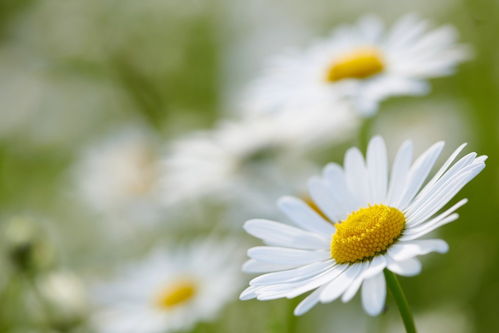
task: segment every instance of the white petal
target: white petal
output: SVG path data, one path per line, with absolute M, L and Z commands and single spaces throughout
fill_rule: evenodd
M 416 258 L 412 258 L 402 261 L 396 261 L 389 257 L 388 264 L 387 268 L 391 271 L 399 275 L 406 276 L 412 276 L 416 275 L 420 273 L 422 268 L 421 262 Z
M 321 293 L 324 287 L 320 287 L 314 291 L 299 303 L 297 307 L 296 307 L 294 311 L 294 315 L 299 316 L 300 316 L 307 312 L 319 302 L 319 298 Z
M 334 265 L 331 260 L 321 262 L 317 262 L 304 266 L 294 269 L 277 272 L 270 273 L 259 276 L 250 281 L 250 285 L 258 286 L 261 285 L 266 285 L 287 283 L 294 282 L 308 278 L 319 274 L 330 268 Z
M 367 262 L 364 262 L 360 263 L 361 267 L 360 270 L 361 272 L 350 285 L 343 294 L 341 300 L 345 303 L 349 301 L 353 298 L 360 287 L 364 278 L 364 274 L 367 269 L 370 265 L 372 263 L 365 261 Z
M 258 247 L 254 247 L 248 250 L 247 253 L 249 257 L 256 260 L 273 264 L 293 265 L 298 266 L 329 259 L 330 255 L 329 251 L 310 251 L 267 246 L 262 246 Z
M 388 193 L 387 204 L 392 205 L 400 199 L 403 194 L 407 180 L 410 167 L 412 159 L 412 142 L 408 141 L 405 141 L 400 148 L 394 160 L 392 170 L 390 181 L 390 185 Z
M 293 263 L 292 265 L 273 264 L 265 262 L 258 261 L 253 259 L 249 259 L 244 263 L 242 268 L 243 272 L 248 273 L 264 273 L 278 271 L 295 267 Z
M 325 273 L 320 275 L 313 279 L 305 285 L 299 287 L 294 290 L 289 292 L 287 295 L 288 298 L 292 298 L 297 296 L 303 293 L 323 285 L 329 281 L 333 280 L 340 275 L 346 270 L 346 265 L 337 265 L 329 271 Z
M 248 220 L 244 225 L 244 229 L 250 234 L 261 239 L 269 245 L 287 247 L 301 249 L 329 249 L 329 241 L 317 234 L 309 232 L 284 224 L 272 221 L 259 219 Z
M 429 220 L 424 220 L 422 219 L 416 220 L 412 218 L 407 218 L 407 229 L 405 233 L 403 234 L 407 234 L 415 232 L 416 227 L 422 224 L 426 225 L 436 223 L 440 220 L 447 217 L 448 216 L 453 213 L 459 208 L 468 202 L 468 200 L 466 199 L 462 199 L 457 203 L 452 206 L 448 209 L 434 218 L 428 221 Z
M 362 303 L 365 310 L 369 315 L 374 316 L 379 315 L 382 311 L 384 307 L 386 296 L 386 285 L 384 276 L 382 272 L 370 278 L 365 280 L 362 286 Z
M 249 286 L 242 292 L 241 293 L 239 297 L 240 300 L 247 300 L 256 298 L 256 294 L 254 292 L 255 288 L 251 286 Z
M 312 277 L 307 280 L 297 282 L 271 286 L 265 286 L 257 289 L 258 299 L 260 300 L 280 298 L 284 297 L 293 298 L 297 296 L 319 287 L 333 280 L 345 271 L 348 267 L 348 265 L 335 265 L 328 270 L 316 276 Z
M 434 176 L 428 183 L 425 187 L 429 187 L 437 181 L 445 173 L 452 163 L 462 150 L 466 147 L 467 143 L 463 143 L 453 152 L 447 160 L 442 166 L 439 170 Z
M 342 215 L 342 219 L 346 218 L 348 214 L 360 208 L 361 208 L 361 204 L 357 198 L 353 196 L 347 186 L 345 174 L 343 170 L 338 164 L 334 163 L 329 163 L 324 169 L 323 173 L 323 177 L 327 183 L 329 187 L 336 195 L 335 199 L 338 201 L 342 208 L 342 212 L 338 214 Z
M 311 196 L 313 200 L 321 210 L 331 221 L 335 222 L 339 222 L 345 218 L 346 213 L 336 198 L 335 194 L 321 179 L 317 177 L 313 177 L 308 184 L 309 191 Z
M 443 142 L 438 142 L 433 145 L 416 160 L 414 164 L 411 168 L 409 174 L 408 179 L 405 190 L 402 196 L 395 206 L 401 210 L 405 210 L 405 209 L 410 202 L 417 193 L 431 170 L 435 162 L 443 148 L 444 144 Z
M 428 225 L 424 225 L 419 228 L 415 228 L 413 233 L 405 235 L 399 239 L 404 241 L 413 240 L 421 237 L 446 224 L 447 224 L 456 220 L 460 217 L 459 216 L 456 212 L 455 214 L 451 214 L 451 215 L 441 219 L 435 220 L 435 223 L 432 223 Z
M 428 199 L 413 213 L 408 216 L 412 223 L 417 224 L 429 218 L 436 213 L 446 204 L 470 181 L 479 173 L 483 170 L 485 164 L 477 159 L 476 161 L 461 170 L 450 179 L 447 179 L 444 183 L 437 187 L 429 195 Z M 444 182 L 444 177 L 440 180 Z
M 324 303 L 333 301 L 342 295 L 351 284 L 361 272 L 362 264 L 351 264 L 344 272 L 335 279 L 328 283 L 324 290 L 320 296 L 320 301 Z
M 364 160 L 360 151 L 356 148 L 350 148 L 346 153 L 344 162 L 347 185 L 351 193 L 358 199 L 362 206 L 366 206 L 368 202 L 368 196 L 369 192 L 368 187 L 368 178 L 367 169 L 365 165 Z
M 423 255 L 427 254 L 431 252 L 435 252 L 444 253 L 448 251 L 448 245 L 445 241 L 438 239 L 432 239 L 430 240 L 416 240 L 405 242 L 400 242 L 391 246 L 388 250 L 388 255 L 392 258 L 397 261 L 403 261 L 412 258 L 416 256 Z
M 383 271 L 387 264 L 387 261 L 384 256 L 380 255 L 373 258 L 369 264 L 369 266 L 365 269 L 363 271 L 356 279 L 343 295 L 342 300 L 343 302 L 347 302 L 353 298 L 364 280 L 370 278 L 375 275 Z
M 456 163 L 446 172 L 438 179 L 433 182 L 431 181 L 426 185 L 407 209 L 405 214 L 408 216 L 412 216 L 422 209 L 420 208 L 432 199 L 434 195 L 435 191 L 440 189 L 452 179 L 454 179 L 461 174 L 467 170 L 468 170 L 475 160 L 476 153 L 470 153 L 462 158 Z
M 384 141 L 381 137 L 377 136 L 370 140 L 367 152 L 367 165 L 369 184 L 369 204 L 384 203 L 386 198 L 387 184 L 388 171 L 386 146 Z
M 325 220 L 303 201 L 292 197 L 283 197 L 278 202 L 279 207 L 295 224 L 304 229 L 310 231 L 319 233 L 330 236 L 336 231 L 333 225 Z

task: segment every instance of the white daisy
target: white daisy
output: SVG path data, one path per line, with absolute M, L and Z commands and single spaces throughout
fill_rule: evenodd
M 154 140 L 144 132 L 133 130 L 127 130 L 114 134 L 102 142 L 89 148 L 85 151 L 76 167 L 76 176 L 80 193 L 85 202 L 94 210 L 105 214 L 115 220 L 153 221 L 157 219 L 161 208 L 160 202 L 157 190 L 157 184 L 159 156 Z
M 458 218 L 455 211 L 466 202 L 465 198 L 443 212 L 438 213 L 457 193 L 462 187 L 472 179 L 484 168 L 486 157 L 471 153 L 452 164 L 465 145 L 461 145 L 448 159 L 432 178 L 423 186 L 444 145 L 443 141 L 434 144 L 412 163 L 412 144 L 407 140 L 397 153 L 389 176 L 386 147 L 382 138 L 374 137 L 369 144 L 365 161 L 359 149 L 351 148 L 345 155 L 344 168 L 333 163 L 326 166 L 322 176 L 310 179 L 309 188 L 311 197 L 327 218 L 322 217 L 301 200 L 291 197 L 284 197 L 279 202 L 280 209 L 295 223 L 295 227 L 267 220 L 258 219 L 247 221 L 244 227 L 247 232 L 263 240 L 267 246 L 254 247 L 247 252 L 251 259 L 243 266 L 246 272 L 268 273 L 251 280 L 249 287 L 239 297 L 244 300 L 253 298 L 268 300 L 287 297 L 292 298 L 313 290 L 295 309 L 295 315 L 301 315 L 319 302 L 326 303 L 341 297 L 343 302 L 350 301 L 361 287 L 362 304 L 368 314 L 377 316 L 382 310 L 385 302 L 386 288 L 383 272 L 385 268 L 399 275 L 410 276 L 420 273 L 422 263 L 415 257 L 432 252 L 445 253 L 448 249 L 447 243 L 439 239 L 419 239 L 437 228 Z
M 426 79 L 452 74 L 457 64 L 468 57 L 469 52 L 466 47 L 456 44 L 457 34 L 453 27 L 446 26 L 433 30 L 429 30 L 429 23 L 413 15 L 409 15 L 400 19 L 389 31 L 385 32 L 381 20 L 372 16 L 362 18 L 355 26 L 343 26 L 333 31 L 330 37 L 316 43 L 304 52 L 289 53 L 276 58 L 260 80 L 258 80 L 250 91 L 245 108 L 249 112 L 288 110 L 309 110 L 313 108 L 322 108 L 334 110 L 337 98 L 345 98 L 353 103 L 361 114 L 368 115 L 375 113 L 379 102 L 391 96 L 400 95 L 417 95 L 426 93 L 429 88 Z
M 297 112 L 282 114 L 259 115 L 223 123 L 212 131 L 198 132 L 174 142 L 170 148 L 169 154 L 165 157 L 162 172 L 162 186 L 164 200 L 169 203 L 212 195 L 220 197 L 232 196 L 240 191 L 233 190 L 269 181 L 261 175 L 269 173 L 276 163 L 292 164 L 287 170 L 301 170 L 303 162 L 295 157 L 306 153 L 313 148 L 329 145 L 345 140 L 357 125 L 357 121 L 344 105 L 338 104 L 338 111 L 334 114 L 320 110 L 313 110 L 307 113 Z M 264 163 L 270 160 L 274 163 Z
M 82 323 L 88 314 L 89 306 L 86 290 L 81 280 L 73 273 L 66 271 L 54 271 L 44 275 L 37 281 L 37 285 L 40 295 L 45 303 L 50 306 L 53 312 L 49 319 L 54 326 L 68 327 L 75 327 Z M 38 312 L 42 312 L 39 316 L 43 316 L 43 311 L 37 307 Z
M 173 331 L 190 329 L 196 322 L 212 320 L 225 304 L 232 300 L 240 285 L 237 251 L 234 243 L 208 240 L 189 247 L 170 251 L 157 251 L 144 261 L 125 270 L 116 281 L 99 286 L 95 291 L 96 298 L 101 307 L 95 318 L 95 324 L 99 332 L 112 333 L 163 333 Z

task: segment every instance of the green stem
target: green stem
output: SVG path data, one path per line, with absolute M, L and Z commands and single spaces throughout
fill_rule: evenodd
M 386 280 L 386 282 L 395 300 L 397 305 L 405 327 L 406 333 L 416 333 L 416 329 L 414 321 L 407 299 L 397 278 L 395 274 L 385 268 L 384 273 Z

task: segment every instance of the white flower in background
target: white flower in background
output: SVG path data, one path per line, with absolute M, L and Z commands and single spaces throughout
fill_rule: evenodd
M 247 252 L 251 259 L 244 265 L 244 271 L 266 273 L 250 281 L 250 286 L 240 295 L 241 299 L 251 299 L 268 300 L 287 297 L 292 298 L 313 290 L 295 309 L 296 316 L 303 314 L 319 302 L 326 303 L 341 297 L 343 302 L 350 301 L 361 287 L 362 305 L 369 315 L 378 315 L 385 305 L 386 287 L 383 272 L 385 268 L 399 275 L 410 276 L 420 273 L 422 263 L 415 257 L 432 252 L 445 253 L 448 249 L 447 243 L 439 239 L 419 239 L 437 228 L 458 218 L 455 211 L 467 201 L 462 200 L 443 212 L 438 213 L 460 190 L 484 168 L 486 157 L 471 153 L 452 164 L 465 145 L 460 146 L 429 181 L 423 186 L 444 145 L 442 141 L 433 145 L 412 163 L 412 144 L 408 141 L 402 145 L 396 156 L 389 176 L 386 147 L 382 138 L 376 137 L 369 142 L 366 161 L 358 149 L 354 148 L 347 151 L 343 167 L 333 163 L 326 166 L 322 176 L 311 179 L 309 186 L 311 198 L 323 213 L 324 218 L 301 200 L 291 197 L 282 198 L 279 202 L 280 209 L 295 223 L 297 227 L 260 219 L 247 221 L 244 227 L 247 232 L 263 240 L 267 246 L 254 247 Z
M 129 267 L 116 281 L 101 285 L 95 291 L 95 296 L 101 307 L 96 316 L 95 323 L 99 332 L 110 333 L 160 333 L 191 329 L 197 322 L 212 320 L 227 302 L 232 300 L 240 287 L 239 258 L 234 243 L 216 241 L 212 239 L 198 243 L 188 248 L 182 248 L 172 251 L 157 251 L 141 263 Z
M 429 30 L 429 23 L 413 15 L 409 15 L 399 19 L 390 30 L 385 31 L 381 20 L 372 16 L 362 18 L 355 26 L 342 26 L 332 32 L 330 37 L 316 43 L 303 52 L 289 53 L 275 58 L 261 79 L 257 80 L 249 93 L 245 107 L 248 112 L 268 112 L 291 109 L 306 112 L 313 108 L 325 108 L 334 111 L 337 98 L 346 98 L 364 115 L 370 115 L 376 112 L 379 102 L 391 96 L 400 95 L 418 95 L 426 93 L 430 89 L 426 79 L 452 74 L 457 64 L 469 57 L 469 49 L 456 43 L 457 34 L 453 27 L 446 26 L 433 30 Z
M 84 153 L 76 169 L 77 180 L 82 197 L 94 211 L 103 213 L 113 219 L 137 220 L 143 222 L 153 221 L 158 218 L 161 208 L 157 187 L 159 155 L 154 140 L 145 133 L 133 130 L 126 130 L 111 136 L 99 144 L 89 147 Z
M 258 115 L 244 118 L 238 121 L 226 122 L 211 131 L 199 132 L 188 136 L 173 143 L 170 152 L 165 158 L 162 170 L 162 182 L 163 196 L 168 203 L 197 198 L 213 194 L 219 197 L 232 197 L 241 191 L 233 190 L 269 182 L 269 178 L 265 176 L 279 163 L 284 163 L 289 171 L 302 170 L 304 165 L 309 165 L 302 156 L 310 150 L 340 142 L 348 138 L 357 125 L 357 120 L 344 105 L 338 104 L 336 114 L 317 109 L 306 112 L 293 112 L 282 114 Z
M 50 319 L 56 321 L 52 324 L 70 325 L 72 324 L 76 325 L 85 318 L 89 309 L 89 301 L 87 297 L 86 291 L 82 283 L 77 276 L 69 272 L 61 271 L 55 271 L 41 278 L 37 283 L 41 295 L 46 303 L 52 309 L 54 316 Z

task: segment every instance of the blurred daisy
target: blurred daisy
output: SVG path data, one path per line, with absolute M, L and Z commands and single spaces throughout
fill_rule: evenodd
M 161 333 L 179 330 L 189 330 L 196 322 L 212 320 L 225 304 L 232 299 L 239 285 L 238 261 L 234 251 L 235 247 L 233 243 L 209 240 L 174 252 L 159 251 L 154 253 L 141 264 L 129 267 L 117 280 L 106 285 L 102 285 L 96 289 L 96 299 L 103 309 L 97 314 L 95 323 L 100 332 L 111 333 Z
M 385 32 L 381 20 L 372 16 L 362 18 L 355 26 L 342 26 L 334 31 L 329 38 L 314 44 L 304 52 L 287 54 L 276 58 L 261 79 L 256 82 L 249 94 L 246 109 L 250 112 L 286 110 L 291 109 L 308 111 L 313 108 L 323 108 L 334 111 L 337 98 L 346 98 L 364 115 L 370 115 L 376 112 L 379 102 L 391 96 L 400 95 L 418 95 L 426 93 L 429 88 L 426 79 L 452 74 L 457 64 L 466 59 L 469 54 L 468 48 L 456 44 L 457 34 L 453 27 L 446 26 L 433 30 L 429 30 L 429 23 L 413 15 L 409 15 L 400 19 L 390 30 Z
M 125 220 L 153 221 L 158 217 L 161 207 L 157 194 L 157 180 L 158 174 L 157 165 L 159 156 L 153 139 L 143 132 L 132 130 L 126 130 L 108 138 L 103 142 L 86 150 L 76 168 L 76 175 L 81 195 L 88 205 L 96 211 L 106 214 L 112 219 Z
M 68 327 L 75 327 L 82 323 L 88 314 L 89 306 L 86 291 L 82 282 L 77 276 L 70 272 L 62 271 L 55 271 L 41 277 L 37 283 L 40 295 L 45 303 L 53 310 L 53 316 L 50 317 L 51 325 L 61 328 Z M 38 306 L 37 311 L 41 310 Z M 39 316 L 43 316 L 42 312 Z
M 244 265 L 244 271 L 266 273 L 250 281 L 250 285 L 240 296 L 242 300 L 254 298 L 265 300 L 294 297 L 313 290 L 295 309 L 295 315 L 301 315 L 319 302 L 326 303 L 341 297 L 343 302 L 350 301 L 361 287 L 362 305 L 369 315 L 378 315 L 385 305 L 386 287 L 383 272 L 385 268 L 399 275 L 410 276 L 420 273 L 422 263 L 415 257 L 432 252 L 445 253 L 448 249 L 447 243 L 439 239 L 419 239 L 437 228 L 458 218 L 455 211 L 467 201 L 462 200 L 443 212 L 438 213 L 457 193 L 462 187 L 472 179 L 484 168 L 486 157 L 471 153 L 452 164 L 465 145 L 460 146 L 429 181 L 423 186 L 444 145 L 442 141 L 433 145 L 412 164 L 412 144 L 406 141 L 396 155 L 390 177 L 388 172 L 387 153 L 383 139 L 376 137 L 369 142 L 366 161 L 356 147 L 347 151 L 343 168 L 336 164 L 326 165 L 322 176 L 311 179 L 309 189 L 311 197 L 326 217 L 321 216 L 303 201 L 292 197 L 281 198 L 279 208 L 295 223 L 296 227 L 261 219 L 247 221 L 244 227 L 247 232 L 263 240 L 268 246 L 254 247 L 247 252 L 251 259 Z
M 314 148 L 332 145 L 347 139 L 357 125 L 357 121 L 345 106 L 339 105 L 336 114 L 317 109 L 306 113 L 301 112 L 281 114 L 259 115 L 223 123 L 213 130 L 195 133 L 173 143 L 169 152 L 164 161 L 162 171 L 162 186 L 164 199 L 169 203 L 211 195 L 222 197 L 231 197 L 238 192 L 234 188 L 240 189 L 248 185 L 267 182 L 262 175 L 269 173 L 276 164 L 283 163 L 289 166 L 286 170 L 302 170 L 303 158 L 296 159 Z

